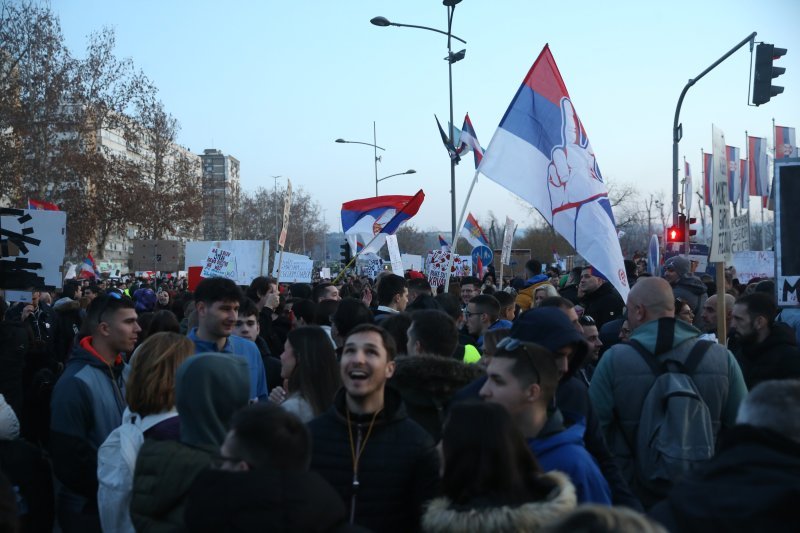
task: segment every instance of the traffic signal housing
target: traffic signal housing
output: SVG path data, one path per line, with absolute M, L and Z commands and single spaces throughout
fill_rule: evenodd
M 771 44 L 764 43 L 757 45 L 754 75 L 752 103 L 757 106 L 768 102 L 773 97 L 784 92 L 784 87 L 772 85 L 772 80 L 785 73 L 786 69 L 782 67 L 777 67 L 773 66 L 773 62 L 787 53 L 787 49 L 782 48 L 778 48 Z
M 667 244 L 676 243 L 685 243 L 685 225 L 679 225 L 681 224 L 667 227 Z
M 340 261 L 343 267 L 345 267 L 351 262 L 352 258 L 351 248 L 349 242 L 345 242 L 344 244 L 340 246 L 341 252 L 341 259 Z
M 692 229 L 692 225 L 697 222 L 697 218 L 692 217 L 686 219 L 685 234 L 689 238 L 690 242 L 691 242 L 697 233 L 698 230 Z

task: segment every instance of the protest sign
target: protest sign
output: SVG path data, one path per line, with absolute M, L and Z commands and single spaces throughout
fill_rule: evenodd
M 712 199 L 712 240 L 710 262 L 730 262 L 732 254 L 730 204 L 728 185 L 728 168 L 727 155 L 724 132 L 712 124 L 713 172 L 713 185 L 714 195 Z
M 356 261 L 356 271 L 359 275 L 368 277 L 372 279 L 375 279 L 379 273 L 383 271 L 383 260 L 374 253 L 368 253 L 359 255 Z
M 330 279 L 331 277 L 331 272 L 329 267 L 322 267 L 320 271 L 320 278 L 323 279 Z
M 774 195 L 776 236 L 775 245 L 775 262 L 776 266 L 775 275 L 777 303 L 781 307 L 790 307 L 797 306 L 800 299 L 800 234 L 800 179 L 800 158 L 784 158 L 775 162 Z
M 237 275 L 236 258 L 232 251 L 217 247 L 211 247 L 203 264 L 203 269 L 200 275 L 205 278 L 214 277 L 221 277 L 233 280 L 237 280 Z
M 732 264 L 736 272 L 736 276 L 741 284 L 747 284 L 752 278 L 773 278 L 775 271 L 775 255 L 773 251 L 746 251 L 733 254 L 733 259 Z
M 515 225 L 514 221 L 507 216 L 505 226 L 501 258 L 501 264 L 506 265 L 510 265 L 511 257 L 511 251 L 514 233 Z
M 2 228 L 2 240 L 0 240 L 0 288 L 13 289 L 43 288 L 47 287 L 62 288 L 62 275 L 61 268 L 64 261 L 66 224 L 66 213 L 62 211 L 14 209 L 10 208 L 0 208 L 0 228 Z
M 279 277 L 278 276 L 277 267 L 273 271 L 272 275 L 277 278 L 279 283 L 311 283 L 312 279 L 313 265 L 313 261 L 304 255 L 284 252 L 274 254 L 274 264 L 277 265 L 279 260 L 279 255 L 282 253 L 283 256 L 281 261 Z
M 230 251 L 236 259 L 236 276 L 235 280 L 237 284 L 247 286 L 257 277 L 268 275 L 269 247 L 269 241 L 257 241 L 231 240 L 229 241 L 195 241 L 187 242 L 185 246 L 185 266 L 184 270 L 188 271 L 190 267 L 200 267 L 204 269 L 209 250 L 214 247 Z
M 741 215 L 732 218 L 731 225 L 731 243 L 732 253 L 748 251 L 750 248 L 750 222 L 749 211 Z
M 403 263 L 398 244 L 396 235 L 386 235 L 386 242 L 391 264 L 392 272 L 402 276 L 404 272 Z
M 447 267 L 450 262 L 450 252 L 438 250 L 429 253 L 426 260 L 426 271 L 428 275 L 428 280 L 432 287 L 437 286 L 444 285 L 447 278 Z M 462 256 L 454 255 L 452 263 L 451 272 L 451 276 L 464 276 L 471 275 L 472 269 L 471 259 Z

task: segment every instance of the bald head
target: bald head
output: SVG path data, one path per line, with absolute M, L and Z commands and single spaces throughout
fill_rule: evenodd
M 715 294 L 709 297 L 704 304 L 701 317 L 705 331 L 716 331 L 717 325 L 717 307 L 718 295 Z M 735 299 L 732 295 L 725 293 L 725 302 L 726 324 L 730 325 L 730 320 L 732 315 L 733 307 L 735 303 Z
M 627 308 L 629 326 L 632 331 L 644 323 L 666 317 L 674 317 L 674 296 L 670 284 L 662 278 L 646 277 L 638 280 L 631 290 L 628 297 Z

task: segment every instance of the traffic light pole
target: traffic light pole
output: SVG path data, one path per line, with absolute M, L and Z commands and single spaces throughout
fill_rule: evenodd
M 682 124 L 679 123 L 679 116 L 683 100 L 690 87 L 691 87 L 708 73 L 715 68 L 740 48 L 749 42 L 752 50 L 757 32 L 753 32 L 696 77 L 694 79 L 690 79 L 680 94 L 675 113 L 673 127 L 673 225 L 678 225 L 679 203 L 679 143 L 682 137 Z

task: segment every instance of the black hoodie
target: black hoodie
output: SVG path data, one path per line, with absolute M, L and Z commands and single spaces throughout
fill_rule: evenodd
M 800 349 L 797 345 L 794 330 L 786 324 L 776 322 L 772 325 L 769 336 L 762 342 L 749 344 L 741 343 L 735 355 L 740 365 L 748 390 L 752 390 L 753 387 L 762 381 L 774 379 L 800 378 Z

